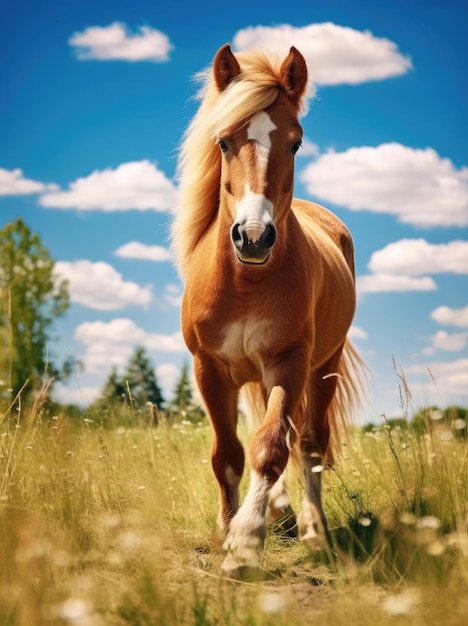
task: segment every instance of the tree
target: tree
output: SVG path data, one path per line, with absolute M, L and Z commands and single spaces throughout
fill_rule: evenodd
M 133 414 L 128 412 L 129 405 L 127 401 L 128 399 L 128 391 L 124 379 L 119 375 L 116 367 L 113 366 L 100 395 L 92 404 L 88 409 L 88 413 L 91 417 L 93 422 L 109 428 L 114 428 L 118 426 L 127 426 L 131 424 L 133 420 Z
M 157 425 L 161 414 L 160 410 L 165 402 L 157 382 L 155 372 L 142 347 L 138 347 L 128 363 L 126 371 L 123 376 L 119 374 L 117 368 L 113 367 L 104 385 L 101 395 L 90 407 L 90 413 L 97 422 L 104 426 L 112 428 L 118 426 L 130 427 L 135 424 L 135 419 L 146 419 L 150 425 Z
M 70 363 L 63 364 L 61 372 L 54 364 L 51 355 L 48 351 L 52 327 L 56 319 L 64 314 L 69 305 L 69 299 L 67 281 L 58 279 L 54 272 L 55 261 L 51 258 L 47 249 L 42 245 L 39 235 L 31 232 L 27 225 L 18 217 L 15 222 L 6 225 L 0 232 L 0 379 L 7 384 L 13 395 L 17 394 L 29 379 L 30 383 L 24 390 L 23 395 L 26 399 L 39 386 L 44 373 L 50 377 L 63 377 L 70 373 Z
M 193 397 L 191 385 L 188 373 L 188 367 L 186 363 L 184 363 L 181 370 L 181 374 L 174 391 L 174 398 L 171 404 L 171 408 L 180 412 L 185 411 L 191 406 Z
M 450 432 L 459 439 L 467 439 L 468 408 L 456 406 L 449 406 L 444 411 L 435 406 L 431 406 L 420 410 L 413 418 L 411 425 L 414 431 L 419 435 L 432 432 L 438 429 L 444 430 Z
M 125 382 L 122 378 L 118 376 L 117 369 L 114 365 L 111 370 L 111 371 L 102 391 L 102 397 L 108 401 L 112 402 L 117 400 L 120 401 L 127 395 L 127 391 L 126 387 Z
M 193 394 L 193 389 L 188 370 L 188 365 L 184 363 L 181 370 L 181 374 L 176 384 L 174 392 L 174 398 L 170 404 L 169 411 L 174 414 L 182 416 L 185 419 L 189 419 L 193 421 L 198 421 L 206 416 L 202 407 L 194 401 Z
M 148 358 L 146 357 L 144 348 L 140 346 L 136 348 L 134 355 L 130 361 L 123 379 L 128 384 L 133 398 L 138 404 L 142 405 L 149 402 L 161 409 L 164 402 L 163 396 L 156 379 L 156 374 Z

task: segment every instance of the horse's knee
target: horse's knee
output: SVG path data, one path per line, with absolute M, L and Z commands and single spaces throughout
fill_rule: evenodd
M 228 441 L 230 443 L 216 441 L 213 447 L 211 456 L 212 468 L 219 483 L 227 481 L 231 485 L 235 477 L 238 477 L 239 482 L 243 472 L 245 460 L 244 448 L 238 439 Z
M 285 429 L 273 429 L 266 427 L 262 427 L 257 433 L 252 441 L 250 449 L 250 460 L 251 468 L 259 475 L 267 478 L 270 484 L 273 485 L 283 473 L 286 467 L 289 457 L 289 450 L 287 436 Z

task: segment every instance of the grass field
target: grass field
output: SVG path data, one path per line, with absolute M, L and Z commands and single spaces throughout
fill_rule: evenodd
M 218 495 L 209 460 L 212 432 L 206 421 L 194 423 L 181 419 L 150 428 L 136 418 L 130 428 L 101 429 L 93 415 L 81 419 L 49 414 L 36 408 L 4 412 L 0 427 L 0 626 L 78 625 L 199 626 L 313 626 L 460 625 L 468 623 L 468 444 L 444 426 L 420 437 L 408 430 L 391 430 L 384 425 L 370 433 L 354 432 L 334 470 L 325 471 L 325 506 L 334 550 L 317 554 L 297 540 L 270 532 L 264 555 L 262 579 L 238 582 L 220 576 L 221 548 L 216 529 Z M 291 495 L 296 508 L 301 496 L 300 484 L 291 478 Z

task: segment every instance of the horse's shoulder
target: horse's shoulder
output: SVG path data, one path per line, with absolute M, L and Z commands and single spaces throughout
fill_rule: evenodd
M 319 227 L 331 233 L 336 232 L 339 236 L 350 233 L 344 223 L 332 212 L 324 207 L 316 203 L 294 198 L 292 204 L 292 208 L 301 223 L 304 220 L 315 223 Z
M 324 234 L 334 242 L 336 246 L 340 249 L 350 268 L 354 272 L 354 246 L 352 237 L 346 225 L 332 212 L 319 204 L 299 199 L 293 199 L 292 205 L 292 209 L 301 225 L 305 231 L 310 233 L 312 237 L 316 236 L 320 240 Z

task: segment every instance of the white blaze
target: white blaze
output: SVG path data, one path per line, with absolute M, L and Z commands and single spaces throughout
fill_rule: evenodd
M 242 198 L 237 203 L 237 214 L 236 219 L 237 223 L 251 227 L 258 227 L 262 233 L 267 224 L 271 223 L 273 215 L 273 205 L 264 195 L 253 192 L 248 182 L 245 186 L 245 192 Z M 266 176 L 271 144 L 270 133 L 277 128 L 267 113 L 263 111 L 254 115 L 251 120 L 248 127 L 248 140 L 255 142 L 256 164 L 257 169 L 256 176 L 261 185 L 262 178 Z
M 270 133 L 277 128 L 268 114 L 264 111 L 255 114 L 251 120 L 248 127 L 248 140 L 254 141 L 256 145 L 256 151 L 258 158 L 258 165 L 262 165 L 266 173 L 266 171 L 271 145 Z
M 248 182 L 245 186 L 245 192 L 242 198 L 236 203 L 237 209 L 237 214 L 236 219 L 237 223 L 251 227 L 259 227 L 262 233 L 267 224 L 271 223 L 273 215 L 273 204 L 262 194 L 253 193 Z

